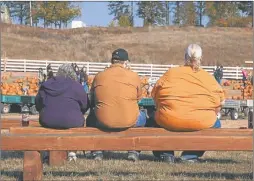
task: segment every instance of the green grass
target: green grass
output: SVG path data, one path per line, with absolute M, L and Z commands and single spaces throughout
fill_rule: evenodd
M 252 152 L 206 152 L 205 156 L 202 159 L 206 162 L 189 164 L 183 163 L 169 164 L 155 161 L 151 152 L 142 152 L 141 159 L 140 161 L 134 163 L 126 160 L 127 155 L 126 152 L 106 152 L 106 158 L 101 162 L 97 162 L 87 158 L 79 151 L 77 162 L 67 162 L 64 166 L 56 167 L 50 167 L 44 164 L 44 180 L 102 180 L 252 180 L 252 163 L 253 157 Z M 22 164 L 23 152 L 2 152 L 1 171 L 1 180 L 17 180 L 22 174 Z M 179 152 L 176 153 L 179 157 Z

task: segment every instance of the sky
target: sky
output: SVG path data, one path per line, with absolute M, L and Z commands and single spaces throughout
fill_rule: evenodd
M 82 10 L 82 16 L 79 18 L 74 19 L 76 20 L 80 20 L 84 22 L 87 26 L 108 26 L 111 21 L 112 21 L 114 17 L 113 15 L 109 15 L 108 4 L 108 2 L 82 2 L 78 3 Z M 142 19 L 135 16 L 134 21 L 135 22 L 135 26 L 143 26 L 143 21 Z M 134 12 L 135 12 L 137 7 L 134 4 Z
M 75 20 L 79 20 L 86 24 L 88 26 L 108 26 L 111 21 L 113 20 L 114 16 L 110 15 L 109 14 L 108 6 L 108 2 L 78 2 L 80 3 L 76 3 L 81 7 L 82 14 L 81 17 L 77 18 L 75 18 Z M 135 15 L 134 20 L 134 26 L 143 26 L 143 20 Z M 209 18 L 205 17 L 203 19 L 203 24 L 207 24 Z M 134 4 L 134 11 L 135 13 L 137 9 L 136 2 Z

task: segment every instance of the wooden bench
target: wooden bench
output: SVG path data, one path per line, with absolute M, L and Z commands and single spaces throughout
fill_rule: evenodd
M 170 132 L 161 128 L 131 128 L 125 131 L 119 132 L 103 132 L 95 128 L 78 128 L 66 130 L 57 130 L 38 127 L 18 127 L 14 128 L 10 127 L 10 133 L 1 135 L 1 146 L 2 150 L 11 151 L 24 151 L 23 174 L 23 180 L 42 180 L 43 170 L 40 151 L 45 150 L 45 151 L 64 152 L 71 150 L 84 150 L 88 151 L 97 150 L 120 151 L 137 150 L 145 151 L 160 150 L 174 150 L 178 151 L 187 150 L 222 151 L 252 151 L 253 141 L 252 137 L 253 131 L 252 129 L 210 129 L 194 132 Z
M 2 119 L 0 120 L 1 124 L 0 122 L 1 126 L 1 129 L 9 129 L 11 127 L 22 127 L 21 122 L 21 120 L 19 119 Z M 41 127 L 39 123 L 40 122 L 36 120 L 33 120 L 29 121 L 29 126 L 32 127 Z

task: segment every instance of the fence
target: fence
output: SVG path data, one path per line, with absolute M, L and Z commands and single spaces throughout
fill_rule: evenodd
M 62 61 L 40 60 L 35 60 L 15 59 L 1 59 L 1 71 L 14 72 L 38 72 L 38 69 L 41 68 L 45 69 L 49 63 L 51 66 L 54 72 L 56 72 L 56 71 L 61 64 L 66 63 L 75 63 L 71 61 Z M 177 67 L 179 65 L 173 65 L 147 64 L 130 64 L 132 70 L 142 76 L 147 76 L 154 79 L 157 79 L 165 73 L 169 68 L 173 67 Z M 94 75 L 101 71 L 103 71 L 105 68 L 110 66 L 110 63 L 88 62 L 75 62 L 79 67 L 86 66 L 88 75 Z M 222 76 L 226 79 L 242 79 L 241 67 L 224 67 L 224 76 Z M 202 66 L 203 69 L 212 74 L 213 70 L 217 66 Z M 252 70 L 252 67 L 243 67 L 246 69 Z

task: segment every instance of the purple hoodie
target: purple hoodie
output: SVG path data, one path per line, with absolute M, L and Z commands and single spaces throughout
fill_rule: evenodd
M 39 121 L 42 126 L 51 128 L 62 129 L 77 127 L 83 127 L 84 123 L 84 116 L 83 116 L 89 107 L 88 97 L 81 84 L 69 78 L 62 77 L 54 77 L 48 80 L 42 84 L 36 97 L 35 102 L 37 111 L 39 111 L 40 115 Z

